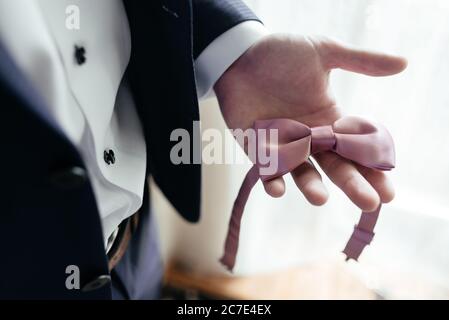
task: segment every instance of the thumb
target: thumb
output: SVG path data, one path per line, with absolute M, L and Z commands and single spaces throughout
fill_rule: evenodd
M 332 41 L 324 46 L 327 52 L 324 56 L 328 60 L 327 63 L 331 68 L 338 68 L 349 71 L 363 74 L 371 76 L 387 76 L 396 74 L 402 72 L 407 66 L 407 61 L 405 58 L 377 52 L 360 49 Z

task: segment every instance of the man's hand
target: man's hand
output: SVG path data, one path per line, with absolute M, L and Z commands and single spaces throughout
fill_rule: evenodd
M 350 48 L 327 38 L 298 37 L 283 35 L 273 35 L 265 38 L 251 48 L 238 60 L 228 70 L 216 84 L 215 89 L 225 121 L 231 129 L 240 128 L 244 130 L 252 126 L 255 120 L 278 118 L 291 118 L 311 126 L 332 124 L 343 115 L 329 89 L 329 75 L 331 70 L 338 68 L 373 76 L 386 76 L 399 73 L 406 68 L 407 62 L 402 58 Z M 314 156 L 316 160 L 327 175 L 357 206 L 366 211 L 374 211 L 380 202 L 387 203 L 394 198 L 394 188 L 383 172 L 361 167 L 333 153 L 329 152 Z M 308 201 L 315 205 L 322 205 L 327 201 L 328 193 L 317 170 L 309 163 L 305 163 L 292 173 L 295 182 Z M 282 196 L 285 191 L 285 184 L 281 177 L 263 184 L 267 193 L 274 197 Z

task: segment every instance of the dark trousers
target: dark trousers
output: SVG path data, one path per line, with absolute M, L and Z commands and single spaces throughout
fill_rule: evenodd
M 158 299 L 160 296 L 163 273 L 163 266 L 160 253 L 157 228 L 154 215 L 150 211 L 148 204 L 143 207 L 141 212 L 147 212 L 141 215 L 138 227 L 132 238 L 125 254 L 119 263 L 114 269 L 111 274 L 112 278 L 112 295 L 114 300 L 121 300 L 125 299 L 140 300 Z

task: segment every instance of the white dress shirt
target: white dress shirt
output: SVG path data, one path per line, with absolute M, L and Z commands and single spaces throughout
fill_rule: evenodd
M 142 206 L 146 166 L 146 148 L 142 130 L 131 93 L 123 76 L 130 59 L 131 49 L 131 38 L 126 14 L 121 0 L 0 0 L 0 40 L 11 54 L 18 65 L 46 101 L 50 112 L 61 128 L 78 149 L 85 163 L 94 192 L 102 224 L 105 243 L 121 222 L 136 212 Z M 215 83 L 232 63 L 237 59 L 251 46 L 267 33 L 260 22 L 249 21 L 240 24 L 224 33 L 206 48 L 196 61 L 197 87 L 200 98 L 210 96 Z M 74 4 L 80 8 L 80 30 L 66 28 L 66 8 Z M 75 58 L 75 46 L 84 48 L 86 61 L 80 65 Z M 104 158 L 104 151 L 114 150 L 115 162 L 107 164 Z

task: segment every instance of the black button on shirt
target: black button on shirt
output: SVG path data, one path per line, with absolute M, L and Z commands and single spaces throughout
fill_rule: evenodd
M 83 46 L 79 46 L 75 45 L 75 59 L 79 66 L 85 63 L 87 59 L 86 58 L 86 51 L 84 47 Z
M 113 150 L 112 150 L 109 149 L 104 151 L 104 161 L 109 165 L 114 164 L 116 160 L 115 158 L 115 154 Z

